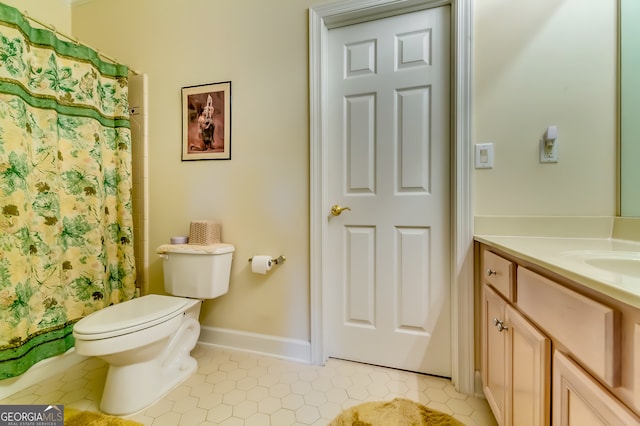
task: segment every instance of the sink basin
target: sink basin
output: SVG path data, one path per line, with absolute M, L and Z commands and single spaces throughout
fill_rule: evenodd
M 640 277 L 640 259 L 605 257 L 603 258 L 588 258 L 583 261 L 588 264 L 597 268 L 620 274 L 637 277 Z
M 640 252 L 630 251 L 595 251 L 585 250 L 583 251 L 577 251 L 566 253 L 569 255 L 580 260 L 588 265 L 611 273 L 624 275 L 632 277 L 640 278 Z

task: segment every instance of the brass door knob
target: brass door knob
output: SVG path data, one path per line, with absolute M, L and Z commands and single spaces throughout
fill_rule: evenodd
M 333 216 L 338 216 L 345 210 L 351 210 L 350 207 L 341 207 L 341 206 L 337 204 L 332 206 L 330 211 Z

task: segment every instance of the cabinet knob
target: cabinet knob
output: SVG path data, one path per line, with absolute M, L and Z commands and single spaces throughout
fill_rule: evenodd
M 493 318 L 492 322 L 494 326 L 496 326 L 497 329 L 499 333 L 505 330 L 508 330 L 508 326 L 503 323 L 503 321 L 496 319 L 498 318 Z
M 497 273 L 497 272 L 489 268 L 488 270 L 487 268 L 487 276 L 489 276 L 496 275 Z

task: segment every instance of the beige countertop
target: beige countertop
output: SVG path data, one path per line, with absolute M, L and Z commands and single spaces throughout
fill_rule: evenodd
M 608 238 L 568 238 L 490 235 L 475 235 L 475 241 L 493 246 L 518 258 L 534 263 L 629 305 L 640 308 L 640 243 L 633 241 Z M 600 267 L 593 265 L 601 263 Z

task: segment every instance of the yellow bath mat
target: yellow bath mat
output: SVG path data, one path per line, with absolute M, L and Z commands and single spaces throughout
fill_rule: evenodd
M 64 412 L 64 425 L 67 426 L 144 426 L 140 423 L 115 416 L 106 415 L 101 413 L 85 411 L 65 407 Z
M 386 426 L 390 425 L 399 426 L 421 426 L 432 425 L 463 426 L 463 424 L 447 414 L 430 409 L 416 402 L 399 398 L 385 402 L 369 402 L 361 404 L 344 411 L 331 422 L 329 426 Z

